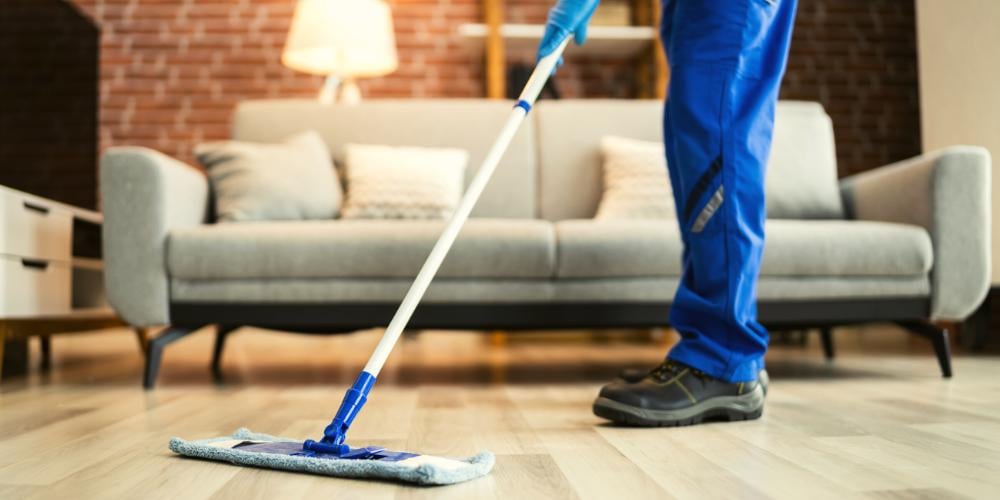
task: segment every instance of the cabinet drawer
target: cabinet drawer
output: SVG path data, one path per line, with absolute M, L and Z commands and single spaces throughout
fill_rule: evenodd
M 70 279 L 71 269 L 68 263 L 8 256 L 0 256 L 0 316 L 12 316 L 46 314 L 60 314 L 70 312 Z
M 71 245 L 72 215 L 67 211 L 35 199 L 28 199 L 18 193 L 0 190 L 0 254 L 5 254 L 56 261 L 69 262 L 71 258 Z

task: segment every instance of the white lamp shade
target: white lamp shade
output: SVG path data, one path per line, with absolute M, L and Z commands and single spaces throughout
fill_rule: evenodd
M 396 70 L 398 63 L 390 8 L 380 0 L 299 0 L 295 12 L 282 57 L 283 64 L 298 71 L 325 76 L 331 75 L 345 78 L 382 76 Z

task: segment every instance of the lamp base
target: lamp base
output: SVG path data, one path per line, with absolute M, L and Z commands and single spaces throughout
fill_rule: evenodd
M 347 78 L 342 80 L 338 77 L 332 75 L 327 77 L 318 95 L 318 100 L 325 105 L 331 105 L 335 103 L 350 105 L 354 105 L 362 102 L 362 94 L 354 78 Z
M 331 75 L 326 77 L 323 85 L 321 88 L 317 97 L 320 103 L 324 105 L 332 105 L 336 100 L 337 90 L 341 83 L 340 79 L 335 76 Z
M 340 103 L 350 105 L 354 105 L 360 103 L 362 100 L 362 96 L 361 91 L 354 78 L 348 78 L 343 81 L 340 90 Z

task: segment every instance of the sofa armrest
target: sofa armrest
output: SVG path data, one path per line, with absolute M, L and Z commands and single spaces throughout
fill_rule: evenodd
M 990 189 L 991 159 L 988 151 L 979 147 L 957 146 L 933 152 L 846 178 L 841 181 L 841 191 L 848 216 L 857 219 L 902 223 L 923 226 L 929 233 L 933 242 L 934 264 L 931 273 L 932 296 L 931 319 L 962 320 L 974 311 L 984 298 L 990 285 L 991 233 L 991 212 Z
M 117 147 L 107 151 L 101 160 L 100 187 L 104 215 L 103 234 L 103 248 L 105 263 L 105 280 L 109 302 L 124 320 L 135 327 L 169 324 L 169 284 L 165 262 L 166 237 L 173 228 L 197 225 L 206 222 L 208 199 L 208 184 L 204 175 L 194 168 L 153 150 L 136 147 Z

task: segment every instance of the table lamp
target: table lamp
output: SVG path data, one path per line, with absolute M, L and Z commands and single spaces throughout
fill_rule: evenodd
M 327 77 L 318 99 L 325 104 L 335 103 L 338 86 L 340 90 L 339 102 L 352 104 L 361 101 L 361 93 L 356 83 L 355 78 L 381 76 L 396 70 L 398 63 L 390 8 L 382 0 L 298 0 L 282 57 L 283 65 L 298 71 Z

